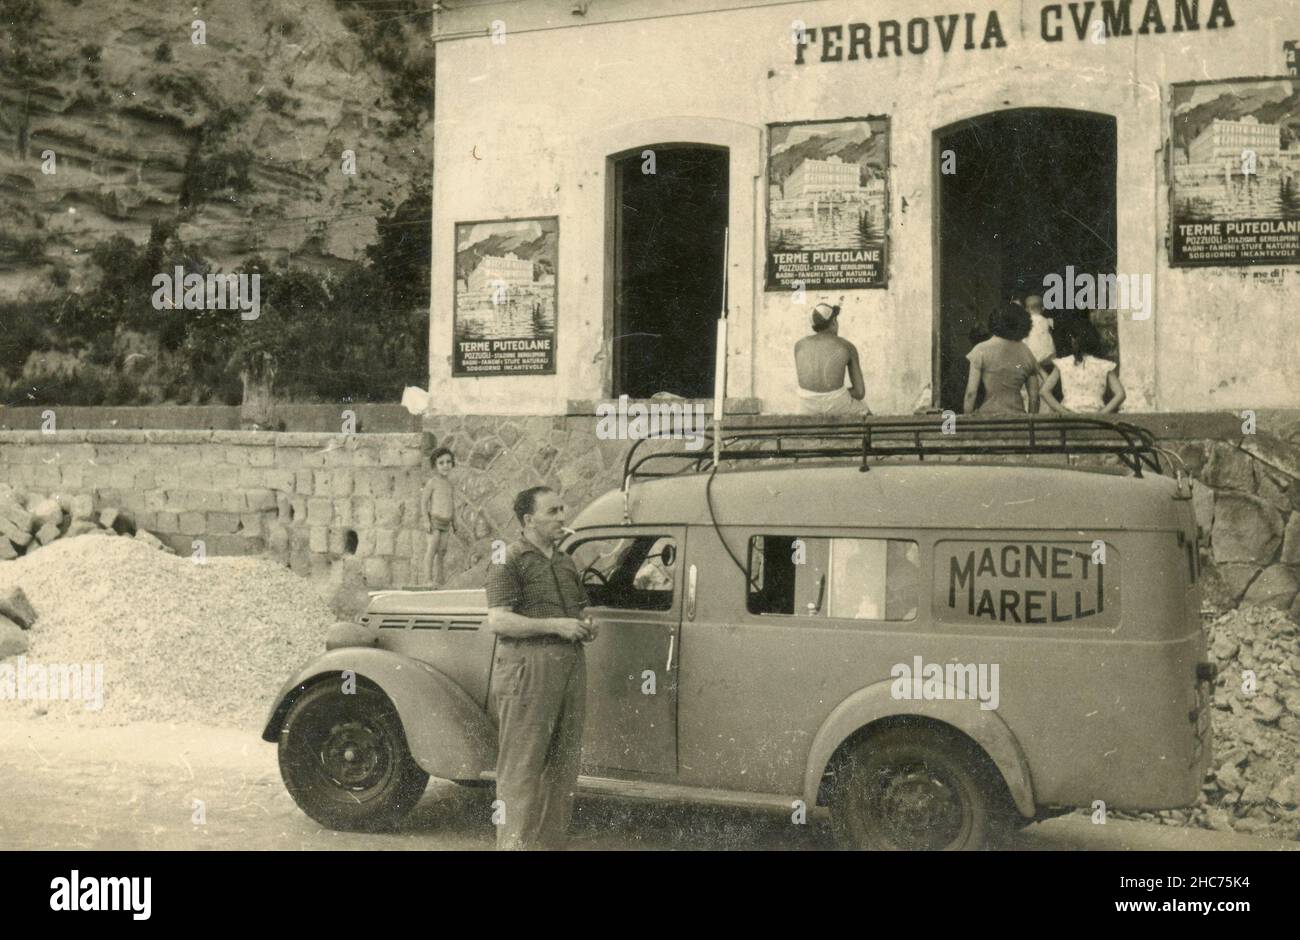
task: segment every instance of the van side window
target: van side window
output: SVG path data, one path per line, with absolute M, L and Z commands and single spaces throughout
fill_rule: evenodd
M 750 613 L 795 615 L 827 618 L 902 621 L 916 618 L 920 586 L 919 546 L 913 540 L 891 539 L 803 537 L 782 535 L 752 536 L 749 547 L 749 581 L 747 607 Z
M 592 605 L 624 609 L 649 610 L 668 610 L 672 608 L 676 551 L 675 540 L 669 536 L 640 535 L 632 537 L 592 539 L 578 543 L 570 551 Z

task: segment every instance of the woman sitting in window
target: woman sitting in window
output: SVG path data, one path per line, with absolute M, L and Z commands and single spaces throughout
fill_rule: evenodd
M 1029 414 L 1038 411 L 1040 380 L 1034 355 L 1023 341 L 1030 334 L 1031 318 L 1025 309 L 1009 302 L 996 309 L 991 318 L 990 326 L 993 336 L 975 346 L 967 355 L 970 367 L 963 408 L 965 414 L 996 415 L 1026 414 L 1026 402 L 1021 399 L 1021 389 L 1026 388 Z M 977 410 L 975 404 L 981 388 L 985 395 Z
M 1068 413 L 1117 413 L 1126 397 L 1126 391 L 1118 375 L 1118 368 L 1114 362 L 1100 357 L 1101 343 L 1099 332 L 1086 315 L 1066 323 L 1060 334 L 1061 344 L 1068 354 L 1052 361 L 1056 368 L 1046 381 L 1042 391 L 1043 399 L 1053 411 Z M 1064 389 L 1058 403 L 1057 388 Z M 1105 396 L 1108 390 L 1111 396 L 1107 403 Z

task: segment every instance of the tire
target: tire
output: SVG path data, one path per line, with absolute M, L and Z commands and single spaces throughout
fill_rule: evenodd
M 308 688 L 291 707 L 281 728 L 278 753 L 281 776 L 292 798 L 309 817 L 330 829 L 373 831 L 393 828 L 418 802 L 428 784 L 428 775 L 412 759 L 398 714 L 387 696 L 374 687 L 358 683 L 354 694 L 344 694 L 338 682 L 326 681 Z
M 880 850 L 971 850 L 984 848 L 999 829 L 999 821 L 1004 811 L 1000 780 L 975 747 L 952 735 L 926 728 L 892 727 L 851 744 L 837 769 L 829 800 L 836 839 L 845 848 Z

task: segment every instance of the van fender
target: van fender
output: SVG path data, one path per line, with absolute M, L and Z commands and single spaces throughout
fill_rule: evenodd
M 981 709 L 978 701 L 957 698 L 957 690 L 950 686 L 945 686 L 945 699 L 897 700 L 890 693 L 895 680 L 885 680 L 853 693 L 832 710 L 815 735 L 809 755 L 804 782 L 805 800 L 810 806 L 816 801 L 823 776 L 831 758 L 842 743 L 859 729 L 885 718 L 904 716 L 914 716 L 932 719 L 960 731 L 975 741 L 991 759 L 1003 778 L 1018 811 L 1025 817 L 1033 817 L 1035 808 L 1029 765 L 1016 738 L 996 710 Z
M 399 715 L 412 757 L 421 768 L 433 776 L 455 780 L 478 779 L 482 771 L 495 769 L 497 735 L 495 726 L 485 711 L 457 684 L 429 664 L 387 650 L 362 647 L 346 647 L 328 651 L 302 668 L 281 687 L 262 735 L 263 741 L 277 742 L 287 713 L 301 693 L 318 682 L 337 680 L 345 669 L 373 683 L 387 695 Z

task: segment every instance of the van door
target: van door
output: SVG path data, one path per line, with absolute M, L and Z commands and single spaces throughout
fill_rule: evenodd
M 587 611 L 599 628 L 597 639 L 587 646 L 587 708 L 582 753 L 582 772 L 589 774 L 612 771 L 671 776 L 677 773 L 677 639 L 681 621 L 682 581 L 678 559 L 685 555 L 685 527 L 659 526 L 580 533 L 568 548 L 581 575 L 591 603 Z

